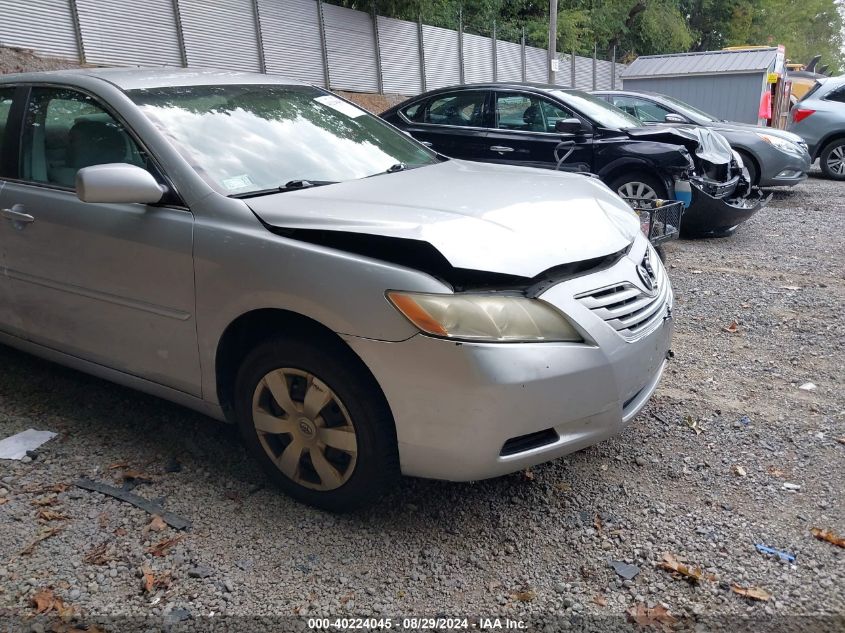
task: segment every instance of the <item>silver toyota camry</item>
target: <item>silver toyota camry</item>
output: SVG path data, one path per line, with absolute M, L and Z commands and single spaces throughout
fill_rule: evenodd
M 578 450 L 618 433 L 642 408 L 660 381 L 672 336 L 672 293 L 666 273 L 627 205 L 598 180 L 575 174 L 448 160 L 350 103 L 317 88 L 263 75 L 212 71 L 100 69 L 0 76 L 0 341 L 238 424 L 246 444 L 283 489 L 300 500 L 332 510 L 347 510 L 378 498 L 401 474 L 461 481 L 501 475 Z

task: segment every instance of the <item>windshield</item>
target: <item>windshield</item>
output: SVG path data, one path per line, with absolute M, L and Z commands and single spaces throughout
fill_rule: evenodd
M 609 129 L 620 130 L 633 127 L 642 127 L 642 123 L 636 118 L 628 114 L 600 98 L 578 90 L 554 90 L 553 93 L 565 103 L 600 126 Z
M 171 87 L 131 90 L 128 95 L 175 146 L 187 161 L 215 190 L 226 195 L 242 195 L 282 187 L 287 183 L 323 184 L 362 178 L 381 173 L 432 164 L 437 161 L 434 153 L 404 134 L 398 132 L 365 111 L 311 86 L 264 85 L 224 85 Z
M 711 122 L 716 122 L 719 120 L 712 116 L 684 102 L 672 97 L 665 95 L 661 95 L 661 99 L 671 104 L 678 112 L 694 122 L 700 124 Z

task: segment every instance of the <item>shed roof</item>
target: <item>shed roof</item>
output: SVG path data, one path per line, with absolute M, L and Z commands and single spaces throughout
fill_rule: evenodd
M 623 79 L 669 76 L 690 75 L 734 74 L 766 71 L 775 60 L 778 48 L 773 47 L 739 50 L 713 51 L 637 57 L 622 73 Z

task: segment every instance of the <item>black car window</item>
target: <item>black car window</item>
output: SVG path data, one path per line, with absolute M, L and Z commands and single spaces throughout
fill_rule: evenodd
M 4 153 L 4 147 L 5 133 L 15 90 L 14 86 L 6 88 L 0 88 L 0 170 L 5 163 L 2 157 Z
M 434 98 L 430 101 L 425 109 L 424 122 L 434 124 L 443 125 L 483 127 L 483 115 L 486 93 L 482 91 L 462 91 L 457 93 L 449 93 Z
M 74 188 L 76 172 L 83 167 L 109 163 L 130 163 L 141 167 L 145 167 L 145 157 L 122 125 L 107 112 L 90 96 L 73 90 L 57 88 L 36 88 L 32 91 L 26 114 L 22 147 L 20 171 L 23 179 L 70 188 Z
M 422 122 L 424 119 L 425 108 L 424 107 L 424 101 L 419 101 L 402 109 L 401 112 L 409 121 L 418 122 Z
M 845 103 L 845 86 L 831 92 L 825 99 L 829 101 L 833 101 L 838 102 Z
M 524 93 L 497 93 L 496 98 L 496 125 L 497 129 L 542 132 L 554 133 L 556 122 L 572 116 L 559 106 L 536 95 Z

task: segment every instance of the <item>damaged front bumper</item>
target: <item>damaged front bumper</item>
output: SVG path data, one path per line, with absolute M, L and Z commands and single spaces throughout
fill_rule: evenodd
M 699 184 L 691 180 L 692 198 L 690 205 L 684 212 L 681 233 L 683 237 L 715 237 L 728 235 L 740 224 L 748 220 L 758 211 L 767 205 L 772 195 L 765 196 L 758 188 L 749 188 L 747 195 L 733 195 L 746 188 L 741 186 L 737 187 L 735 182 L 726 183 L 727 187 L 718 187 L 712 196 Z M 725 195 L 725 190 L 730 190 L 729 194 Z

